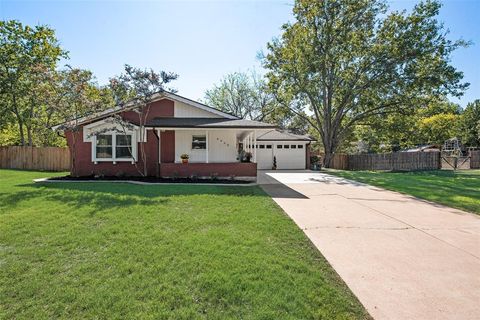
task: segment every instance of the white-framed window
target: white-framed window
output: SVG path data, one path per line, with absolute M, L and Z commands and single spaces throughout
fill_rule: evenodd
M 113 158 L 113 136 L 110 134 L 99 134 L 96 138 L 96 142 L 95 157 L 99 159 L 109 159 Z
M 135 137 L 133 133 L 103 133 L 95 136 L 92 147 L 92 161 L 96 162 L 103 161 L 110 161 L 114 162 L 121 161 L 136 161 L 136 145 L 132 142 L 135 141 Z
M 206 135 L 193 135 L 192 138 L 192 150 L 199 150 L 206 149 Z
M 126 158 L 131 159 L 132 157 L 131 150 L 132 152 L 132 135 L 116 135 L 116 137 L 115 158 Z

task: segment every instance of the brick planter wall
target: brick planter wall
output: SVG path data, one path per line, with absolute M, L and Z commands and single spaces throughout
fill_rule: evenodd
M 190 163 L 186 164 L 180 163 L 162 163 L 160 166 L 160 175 L 163 177 L 187 177 L 193 175 L 200 177 L 209 177 L 214 174 L 220 177 L 229 177 L 233 176 L 238 177 L 256 177 L 257 171 L 257 163 Z

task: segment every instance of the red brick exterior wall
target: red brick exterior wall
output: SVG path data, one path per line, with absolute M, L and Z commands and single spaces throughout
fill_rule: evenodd
M 161 163 L 160 166 L 161 177 L 187 177 L 193 175 L 200 177 L 209 177 L 214 174 L 220 177 L 229 177 L 233 176 L 240 177 L 255 177 L 257 173 L 257 163 L 190 163 L 186 164 L 178 163 Z
M 174 101 L 166 99 L 165 99 L 151 103 L 146 109 L 145 107 L 144 113 L 146 113 L 146 120 L 148 121 L 158 117 L 174 117 Z M 122 113 L 123 119 L 127 120 L 137 125 L 139 124 L 139 114 L 134 111 L 127 111 Z
M 160 146 L 161 150 L 160 155 L 161 153 L 161 162 L 164 163 L 173 163 L 175 160 L 175 131 L 171 130 L 167 130 L 165 131 L 160 133 L 161 141 Z

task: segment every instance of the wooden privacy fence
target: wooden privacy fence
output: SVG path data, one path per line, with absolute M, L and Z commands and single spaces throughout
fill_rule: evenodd
M 344 154 L 335 154 L 330 168 L 345 170 L 377 170 L 400 171 L 429 170 L 441 169 L 440 152 L 398 152 L 396 153 L 374 154 L 354 154 L 350 155 Z
M 473 169 L 480 169 L 480 150 L 475 150 L 477 151 L 471 151 L 470 154 L 471 158 L 470 159 L 470 168 Z
M 52 147 L 36 147 L 14 146 L 0 146 L 0 168 L 13 169 L 41 170 L 50 171 L 70 171 L 70 153 L 68 148 Z

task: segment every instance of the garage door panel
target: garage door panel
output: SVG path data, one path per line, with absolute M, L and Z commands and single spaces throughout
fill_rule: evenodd
M 256 150 L 257 162 L 257 168 L 260 169 L 272 169 L 273 163 L 273 154 L 272 149 L 258 149 Z
M 276 153 L 277 167 L 279 169 L 305 169 L 305 149 L 287 149 L 281 148 L 283 149 L 275 149 Z

